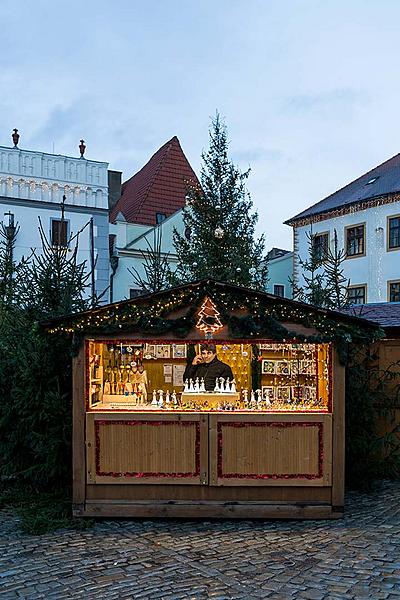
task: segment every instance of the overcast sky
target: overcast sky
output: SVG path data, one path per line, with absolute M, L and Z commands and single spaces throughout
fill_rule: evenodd
M 170 138 L 176 134 L 190 163 L 199 174 L 202 150 L 207 148 L 210 119 L 217 109 L 227 120 L 232 160 L 243 170 L 252 167 L 248 188 L 259 215 L 258 231 L 266 234 L 267 246 L 292 247 L 291 228 L 281 223 L 400 151 L 400 96 L 399 39 L 400 3 L 396 0 L 129 0 L 0 0 L 0 145 L 11 145 L 10 131 L 16 126 L 21 132 L 20 148 L 58 153 L 79 156 L 78 143 L 82 136 L 87 142 L 87 158 L 109 162 L 110 168 L 123 171 L 123 179 L 129 178 Z

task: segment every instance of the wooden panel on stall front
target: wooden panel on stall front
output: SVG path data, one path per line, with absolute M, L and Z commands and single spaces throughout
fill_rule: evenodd
M 121 415 L 110 418 L 110 415 L 87 414 L 88 448 L 88 470 L 87 477 L 88 483 L 127 483 L 138 484 L 155 483 L 206 484 L 208 480 L 208 415 L 142 414 L 128 415 Z
M 332 472 L 331 415 L 307 415 L 307 421 L 299 415 L 242 415 L 237 420 L 236 415 L 210 415 L 210 433 L 214 439 L 210 441 L 210 478 L 212 485 L 249 485 L 253 486 L 268 485 L 290 486 L 295 485 L 309 486 L 330 485 Z

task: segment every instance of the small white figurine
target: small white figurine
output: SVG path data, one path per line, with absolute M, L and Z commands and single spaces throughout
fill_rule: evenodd
M 166 404 L 168 408 L 170 404 L 170 395 L 169 390 L 167 390 L 165 400 L 165 402 Z
M 173 407 L 176 407 L 177 405 L 177 398 L 175 390 L 174 390 L 171 396 L 172 403 Z
M 245 405 L 249 404 L 248 403 L 248 391 L 249 390 L 245 389 L 241 392 L 243 392 L 244 400 Z
M 231 393 L 236 393 L 236 386 L 235 379 L 233 379 L 231 385 Z
M 223 393 L 224 391 L 225 385 L 224 387 L 225 379 L 222 377 L 219 378 L 220 384 L 220 392 Z
M 230 381 L 228 377 L 226 380 L 225 387 L 225 391 L 226 393 L 230 393 L 231 392 Z
M 193 379 L 190 379 L 189 382 L 189 387 L 188 392 L 190 393 L 194 393 L 195 389 L 194 391 Z
M 188 392 L 189 388 L 189 383 L 187 378 L 184 383 L 184 387 L 183 392 L 184 393 Z
M 195 381 L 194 387 L 194 391 L 195 393 L 199 393 L 200 387 L 199 382 L 199 378 L 197 377 Z
M 200 393 L 202 393 L 206 392 L 204 378 L 201 378 L 200 389 L 199 388 Z
M 251 395 L 250 404 L 253 409 L 256 405 L 256 402 L 255 395 L 253 390 L 251 390 Z
M 219 381 L 217 377 L 216 380 L 214 391 L 215 392 L 217 393 L 220 392 Z
M 156 405 L 158 405 L 157 398 L 157 394 L 156 390 L 153 390 L 153 398 L 151 404 L 152 405 L 158 406 Z
M 159 391 L 159 395 L 158 406 L 161 408 L 163 408 L 164 402 L 163 395 L 163 391 L 161 388 Z

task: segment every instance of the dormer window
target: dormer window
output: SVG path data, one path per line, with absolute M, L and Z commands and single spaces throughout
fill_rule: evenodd
M 370 185 L 376 182 L 379 178 L 379 176 L 377 176 L 372 178 L 364 185 Z
M 156 215 L 156 223 L 159 224 L 163 222 L 166 218 L 166 214 L 165 213 L 161 213 L 157 212 Z

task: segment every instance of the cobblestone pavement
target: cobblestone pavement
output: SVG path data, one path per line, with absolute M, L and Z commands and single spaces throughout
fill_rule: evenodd
M 0 513 L 0 596 L 2 600 L 11 598 L 48 599 L 81 598 L 98 600 L 103 598 L 190 599 L 270 598 L 275 599 L 379 599 L 400 600 L 400 482 L 382 482 L 372 494 L 351 493 L 347 495 L 346 517 L 339 521 L 158 521 L 106 520 L 97 522 L 94 528 L 82 531 L 61 531 L 41 536 L 25 535 L 18 531 L 15 517 L 6 512 Z

